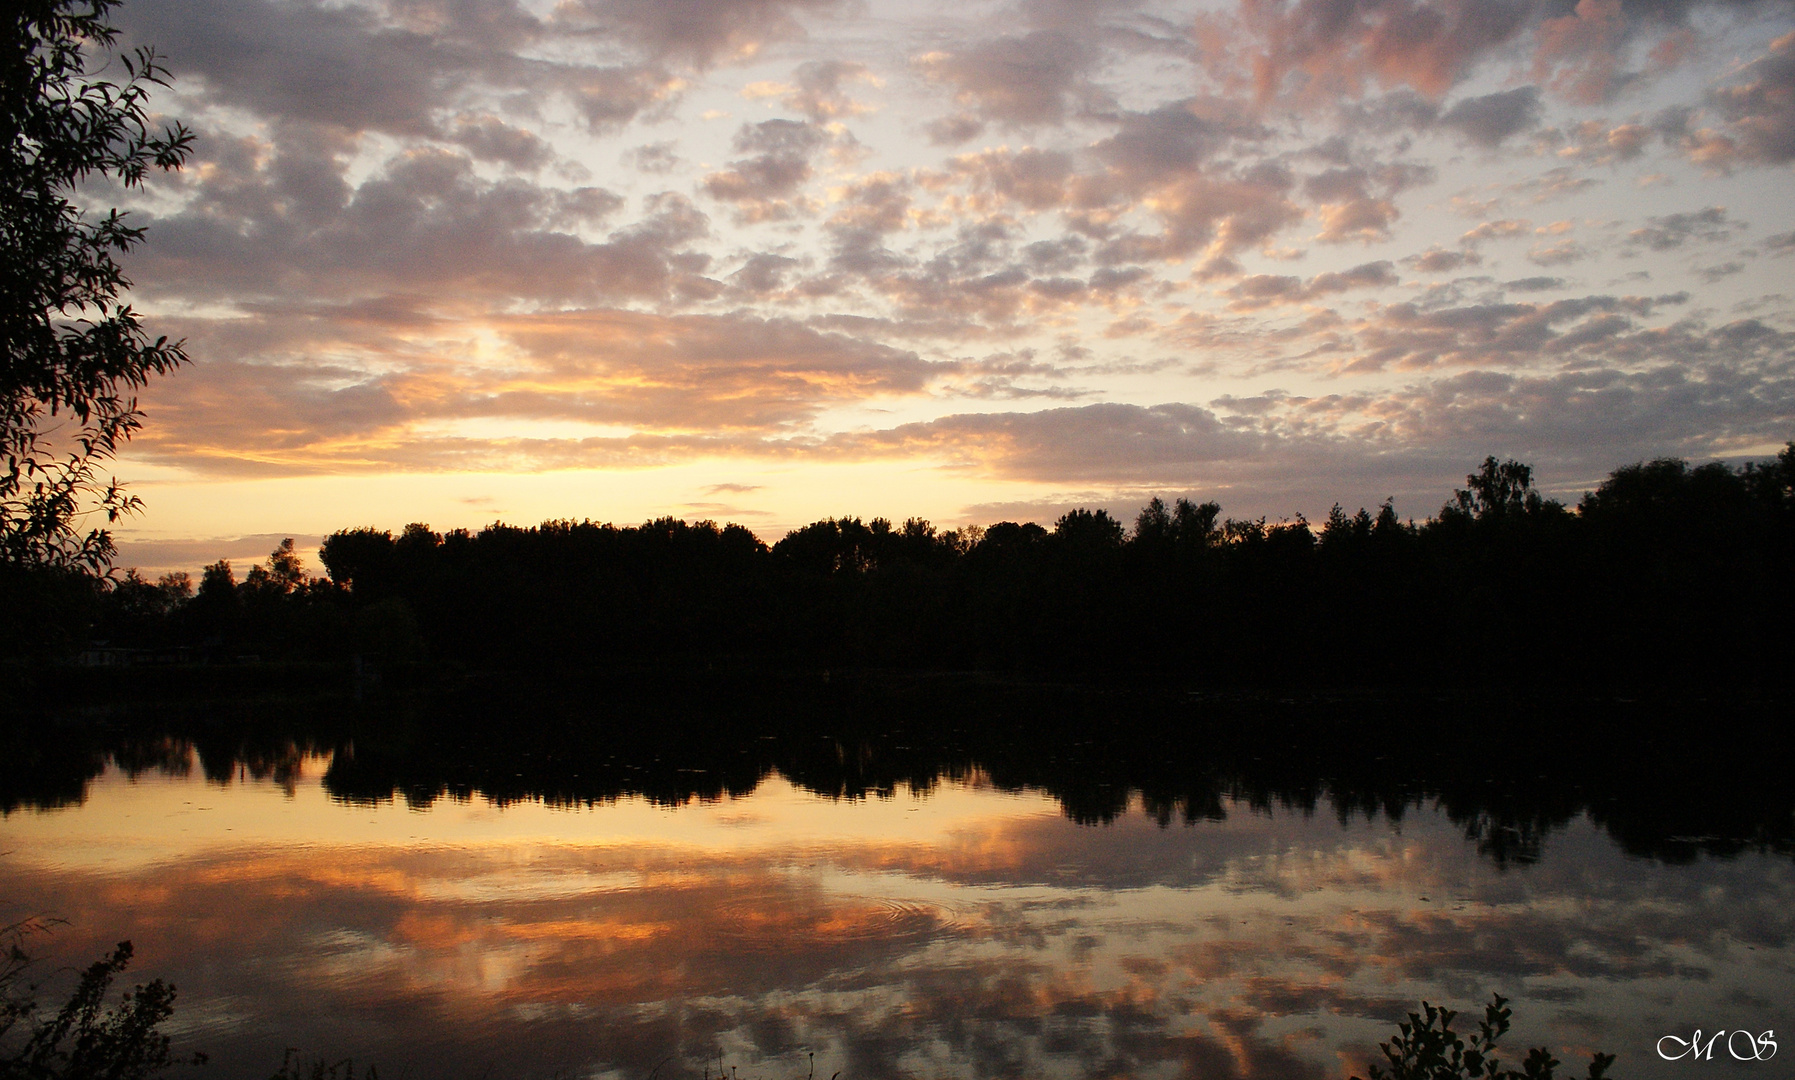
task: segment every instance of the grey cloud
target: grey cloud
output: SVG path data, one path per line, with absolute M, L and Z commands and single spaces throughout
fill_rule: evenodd
M 1032 25 L 1067 29 L 1076 32 L 1089 32 L 1108 15 L 1142 8 L 1144 0 L 1020 0 L 1019 9 L 1024 18 Z
M 1054 240 L 1038 241 L 1025 246 L 1020 253 L 1031 269 L 1038 273 L 1049 273 L 1069 270 L 1081 264 L 1087 255 L 1089 246 L 1085 239 L 1075 234 L 1070 234 Z
M 425 34 L 382 24 L 368 8 L 266 0 L 148 0 L 121 8 L 121 22 L 134 38 L 159 44 L 178 79 L 198 77 L 223 101 L 273 116 L 357 129 L 370 128 L 404 134 L 431 134 L 431 117 L 448 92 L 493 58 L 456 49 Z
M 1239 104 L 1218 99 L 1196 98 L 1169 104 L 1149 112 L 1122 114 L 1116 133 L 1092 147 L 1095 157 L 1128 178 L 1133 186 L 1158 183 L 1197 168 L 1237 140 L 1258 141 L 1269 138 L 1271 132 L 1251 117 Z
M 1493 148 L 1509 136 L 1529 129 L 1536 124 L 1542 111 L 1538 88 L 1526 86 L 1514 89 L 1461 100 L 1443 113 L 1438 120 L 1439 125 L 1457 130 L 1478 145 Z
M 1312 0 L 1288 6 L 1253 1 L 1245 6 L 1250 34 L 1244 39 L 1223 29 L 1215 34 L 1205 59 L 1224 68 L 1248 68 L 1259 99 L 1292 98 L 1304 103 L 1330 103 L 1359 94 L 1368 81 L 1407 86 L 1436 98 L 1458 83 L 1483 56 L 1518 37 L 1532 23 L 1539 6 L 1529 0 L 1478 0 L 1412 3 L 1395 0 Z
M 906 262 L 883 246 L 883 237 L 903 229 L 911 204 L 910 183 L 901 177 L 881 174 L 863 178 L 848 187 L 837 211 L 826 225 L 834 243 L 830 263 L 834 270 L 852 275 L 873 276 L 896 271 Z
M 1573 195 L 1602 182 L 1589 177 L 1575 175 L 1569 167 L 1560 167 L 1549 170 L 1540 176 L 1511 186 L 1508 190 L 1516 194 L 1526 194 L 1535 203 L 1543 203 L 1553 199 Z
M 639 63 L 608 67 L 555 63 L 526 55 L 550 30 L 512 0 L 407 0 L 389 7 L 396 21 L 383 20 L 373 9 L 353 3 L 329 6 L 304 0 L 147 0 L 121 9 L 121 21 L 133 38 L 157 43 L 167 53 L 177 80 L 199 79 L 217 102 L 270 117 L 359 131 L 374 130 L 409 136 L 437 135 L 437 112 L 454 106 L 458 97 L 481 85 L 498 91 L 565 92 L 594 131 L 616 127 L 667 98 L 674 83 L 665 73 Z
M 1091 275 L 1088 284 L 1092 290 L 1100 292 L 1114 292 L 1135 284 L 1153 279 L 1151 271 L 1141 267 L 1103 267 L 1098 269 Z
M 401 25 L 414 32 L 461 44 L 511 49 L 535 41 L 543 29 L 540 21 L 515 0 L 385 0 L 385 10 Z
M 1402 259 L 1403 264 L 1428 273 L 1439 273 L 1452 271 L 1467 265 L 1476 265 L 1482 260 L 1474 251 L 1452 250 L 1435 247 L 1416 255 Z
M 616 66 L 612 67 L 566 70 L 546 73 L 540 81 L 546 85 L 564 90 L 593 133 L 615 131 L 641 114 L 653 114 L 657 107 L 666 103 L 678 81 L 657 68 L 642 66 Z
M 1019 151 L 1000 149 L 958 156 L 949 163 L 954 173 L 968 180 L 977 190 L 986 191 L 1015 201 L 1025 208 L 1038 210 L 1058 207 L 1066 198 L 1067 185 L 1074 175 L 1074 163 L 1071 155 L 1066 152 L 1029 147 Z
M 747 260 L 741 268 L 727 278 L 731 285 L 753 294 L 768 294 L 782 287 L 786 275 L 800 264 L 798 260 L 770 253 L 756 253 Z
M 957 100 L 986 119 L 1012 125 L 1060 122 L 1076 99 L 1089 92 L 1084 75 L 1101 53 L 1089 37 L 1055 30 L 1036 30 L 1025 34 L 985 40 L 955 53 L 931 53 L 916 61 L 925 73 L 955 88 Z
M 1744 226 L 1735 220 L 1730 220 L 1725 207 L 1709 207 L 1702 210 L 1648 218 L 1645 226 L 1632 230 L 1628 235 L 1629 242 L 1656 251 L 1663 251 L 1678 248 L 1693 240 L 1712 242 L 1724 241 Z
M 784 104 L 803 113 L 813 121 L 822 122 L 856 114 L 863 109 L 847 95 L 846 88 L 849 84 L 870 78 L 866 65 L 854 62 L 831 60 L 809 62 L 800 66 L 796 73 L 798 85 L 796 91 L 782 100 Z
M 1030 398 L 1073 399 L 1088 395 L 1089 391 L 1057 385 L 1043 387 L 1023 385 L 1021 379 L 1062 378 L 1072 373 L 1065 366 L 1036 360 L 1034 351 L 1026 349 L 1016 353 L 996 354 L 979 359 L 959 361 L 957 375 L 944 387 L 952 396 L 994 400 L 1014 400 Z
M 911 352 L 839 334 L 824 333 L 787 320 L 753 318 L 745 315 L 665 317 L 618 311 L 590 311 L 547 319 L 517 319 L 498 328 L 529 356 L 567 378 L 621 377 L 627 386 L 601 385 L 593 393 L 567 394 L 576 415 L 591 416 L 594 409 L 622 422 L 695 431 L 779 426 L 807 417 L 825 402 L 858 399 L 872 393 L 918 393 L 940 371 Z M 521 398 L 534 416 L 543 407 Z
M 323 538 L 307 535 L 302 530 L 256 534 L 244 536 L 173 540 L 136 540 L 124 535 L 119 538 L 117 563 L 125 567 L 138 568 L 149 574 L 177 571 L 194 572 L 197 568 L 222 559 L 239 561 L 239 567 L 259 561 L 286 539 L 295 539 L 300 549 L 315 548 Z
M 1690 137 L 1690 151 L 1698 161 L 1723 167 L 1738 164 L 1779 165 L 1795 159 L 1795 32 L 1778 38 L 1767 53 L 1742 70 L 1738 83 L 1710 91 L 1709 103 L 1729 125 L 1724 133 L 1700 132 Z
M 1154 191 L 1154 210 L 1164 225 L 1160 235 L 1126 234 L 1104 242 L 1098 253 L 1099 260 L 1110 264 L 1182 258 L 1213 245 L 1213 255 L 1226 256 L 1263 242 L 1302 217 L 1302 211 L 1285 196 L 1294 181 L 1279 169 L 1256 169 L 1234 178 L 1197 174 Z
M 974 461 L 1004 476 L 1067 482 L 1098 481 L 1150 482 L 1187 477 L 1198 462 L 1244 456 L 1261 448 L 1260 440 L 1224 425 L 1212 411 L 1194 405 L 1168 404 L 1149 407 L 1108 403 L 1030 413 L 961 414 L 875 433 L 836 436 L 829 441 L 835 448 L 865 451 L 940 452 Z
M 1304 193 L 1319 204 L 1323 229 L 1315 238 L 1323 242 L 1338 243 L 1354 240 L 1369 242 L 1388 238 L 1390 226 L 1400 215 L 1392 198 L 1406 188 L 1431 181 L 1435 175 L 1432 168 L 1403 163 L 1396 163 L 1370 168 L 1351 166 L 1329 170 L 1305 179 Z
M 1342 272 L 1329 272 L 1317 275 L 1306 282 L 1294 276 L 1256 275 L 1245 278 L 1227 291 L 1232 298 L 1228 308 L 1239 311 L 1254 310 L 1279 304 L 1305 302 L 1324 296 L 1356 289 L 1392 286 L 1401 282 L 1390 261 L 1378 261 L 1361 265 Z
M 767 220 L 790 215 L 790 205 L 781 200 L 796 193 L 812 174 L 810 156 L 829 141 L 825 132 L 808 122 L 776 119 L 742 126 L 734 140 L 736 151 L 755 155 L 731 162 L 728 169 L 707 175 L 702 183 L 706 193 L 720 200 L 736 203 L 744 214 L 756 220 Z
M 1686 293 L 1655 297 L 1588 296 L 1545 303 L 1493 303 L 1424 310 L 1412 303 L 1393 304 L 1356 330 L 1358 353 L 1344 368 L 1350 372 L 1376 371 L 1389 367 L 1412 369 L 1449 365 L 1533 365 L 1572 358 L 1614 365 L 1667 361 L 1681 355 L 1690 360 L 1725 349 L 1733 356 L 1764 358 L 1789 347 L 1795 336 L 1773 333 L 1751 320 L 1710 331 L 1683 322 L 1661 330 L 1643 327 L 1635 321 L 1651 315 L 1658 307 L 1685 302 Z
M 862 208 L 847 207 L 830 226 L 839 236 L 832 269 L 863 279 L 877 295 L 896 305 L 909 334 L 945 336 L 1014 331 L 1019 317 L 1094 298 L 1103 303 L 1151 275 L 1139 267 L 1105 268 L 1085 281 L 1065 273 L 1082 261 L 1088 242 L 1074 234 L 1055 241 L 1039 241 L 1018 252 L 1013 249 L 1015 227 L 1003 217 L 972 221 L 957 230 L 952 243 L 940 246 L 928 259 L 896 255 L 881 245 L 882 230 L 873 216 L 885 212 L 878 202 Z M 904 199 L 889 206 L 893 225 L 908 202 Z
M 1767 236 L 1762 242 L 1762 247 L 1773 255 L 1778 256 L 1795 253 L 1795 231 Z
M 925 129 L 932 145 L 957 145 L 975 137 L 983 131 L 985 126 L 984 122 L 975 116 L 962 112 L 943 117 L 929 123 Z
M 1530 248 L 1526 256 L 1529 261 L 1541 267 L 1548 267 L 1566 265 L 1589 257 L 1592 253 L 1587 247 L 1573 240 L 1567 238 L 1559 240 L 1539 243 Z
M 1641 79 L 1641 73 L 1624 69 L 1630 45 L 1689 28 L 1691 12 L 1703 8 L 1766 9 L 1773 4 L 1717 2 L 1627 3 L 1624 9 L 1593 5 L 1579 7 L 1557 0 L 1303 0 L 1297 3 L 1245 0 L 1237 15 L 1201 15 L 1196 23 L 1204 67 L 1252 89 L 1260 103 L 1331 109 L 1340 101 L 1359 98 L 1371 88 L 1387 88 L 1406 97 L 1378 102 L 1387 113 L 1391 104 L 1413 105 L 1416 96 L 1439 101 L 1486 61 L 1502 56 L 1518 60 L 1523 49 L 1531 52 L 1535 79 L 1574 99 L 1592 101 Z
M 509 126 L 494 116 L 458 117 L 449 137 L 452 141 L 464 147 L 476 158 L 503 162 L 519 169 L 530 170 L 538 169 L 552 161 L 555 156 L 550 145 L 530 131 Z
M 570 190 L 554 190 L 549 198 L 553 208 L 545 219 L 550 225 L 560 226 L 579 224 L 598 225 L 610 217 L 625 204 L 622 197 L 602 188 L 583 187 Z
M 401 154 L 353 190 L 322 165 L 309 183 L 321 192 L 309 202 L 289 199 L 294 182 L 285 151 L 266 164 L 243 158 L 233 144 L 224 144 L 220 157 L 230 168 L 206 170 L 182 213 L 151 222 L 158 241 L 137 261 L 139 287 L 153 294 L 199 298 L 234 297 L 239 303 L 297 293 L 323 298 L 390 292 L 454 292 L 461 297 L 563 299 L 609 296 L 661 297 L 708 288 L 700 277 L 705 258 L 681 247 L 706 235 L 707 221 L 688 201 L 666 194 L 646 201 L 643 218 L 596 245 L 558 228 L 602 219 L 620 206 L 616 196 L 593 187 L 567 191 L 541 187 L 517 177 L 493 182 L 477 177 L 468 158 L 433 149 Z
M 1439 117 L 1440 108 L 1437 103 L 1411 90 L 1398 90 L 1361 101 L 1343 101 L 1337 107 L 1342 124 L 1347 128 L 1373 134 L 1386 134 L 1407 130 L 1419 131 L 1432 127 Z
M 1634 372 L 1594 369 L 1539 376 L 1473 372 L 1415 386 L 1391 396 L 1382 410 L 1397 440 L 1438 447 L 1516 446 L 1552 458 L 1589 476 L 1612 467 L 1612 461 L 1676 455 L 1699 458 L 1725 454 L 1727 444 L 1742 440 L 1773 442 L 1785 439 L 1795 412 L 1795 375 L 1785 339 L 1781 353 L 1768 352 L 1753 360 L 1727 340 L 1738 333 L 1724 328 L 1689 331 L 1687 341 L 1698 344 L 1699 363 L 1664 357 L 1664 363 Z
M 733 57 L 749 55 L 766 42 L 803 38 L 804 29 L 794 16 L 799 12 L 826 12 L 838 5 L 838 0 L 568 0 L 557 9 L 556 20 L 572 30 L 594 30 L 639 48 L 656 60 L 678 60 L 703 69 Z
M 1561 278 L 1537 276 L 1514 280 L 1503 283 L 1504 288 L 1513 291 L 1528 292 L 1547 291 L 1565 288 L 1568 282 Z
M 682 159 L 678 157 L 676 141 L 669 140 L 644 145 L 634 148 L 625 155 L 625 159 L 641 172 L 655 174 L 665 174 L 670 172 L 680 164 Z

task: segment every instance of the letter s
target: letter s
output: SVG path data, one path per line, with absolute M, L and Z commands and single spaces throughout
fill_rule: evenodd
M 1763 1035 L 1758 1037 L 1759 1055 L 1759 1060 L 1767 1060 L 1775 1056 L 1777 1044 L 1773 1038 L 1774 1030 L 1767 1030 Z M 1763 1052 L 1767 1046 L 1768 1052 Z
M 1750 1032 L 1739 1029 L 1732 1032 L 1728 1038 L 1728 1051 L 1736 1060 L 1745 1061 L 1752 1061 L 1759 1060 L 1761 1051 L 1754 1036 Z M 1744 1033 L 1747 1037 L 1748 1055 L 1738 1055 L 1736 1048 L 1736 1036 Z

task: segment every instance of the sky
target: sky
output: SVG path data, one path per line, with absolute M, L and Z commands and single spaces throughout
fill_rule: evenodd
M 1732 460 L 1774 452 L 1795 435 L 1795 182 L 1795 4 L 1629 0 L 1250 0 L 1202 4 L 1122 0 L 128 0 L 115 14 L 129 44 L 155 44 L 174 77 L 153 106 L 198 134 L 188 165 L 135 191 L 94 188 L 83 199 L 130 208 L 149 238 L 127 261 L 134 301 L 155 333 L 185 339 L 193 363 L 143 391 L 144 425 L 114 469 L 148 508 L 118 530 L 122 564 L 180 570 L 358 526 L 455 528 L 567 518 L 632 523 L 663 515 L 743 523 L 767 540 L 823 516 L 925 517 L 940 527 L 1055 518 L 1072 506 L 1106 507 L 1128 520 L 1151 495 L 1217 500 L 1231 517 L 1320 515 L 1392 499 L 1403 516 L 1429 517 L 1487 454 L 1531 462 L 1543 487 L 1571 501 L 1617 466 L 1660 456 Z

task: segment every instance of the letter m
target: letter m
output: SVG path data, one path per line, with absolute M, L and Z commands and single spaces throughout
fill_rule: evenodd
M 1691 1059 L 1712 1060 L 1712 1055 L 1715 1045 L 1726 1033 L 1725 1031 L 1716 1031 L 1710 1038 L 1705 1050 L 1701 1043 L 1702 1032 L 1698 1029 L 1693 1033 L 1691 1041 Z

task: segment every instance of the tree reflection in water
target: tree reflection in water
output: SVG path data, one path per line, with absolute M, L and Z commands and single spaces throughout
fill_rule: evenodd
M 1759 741 L 1760 754 L 1696 753 L 1669 735 L 1695 722 L 1716 748 L 1722 720 L 1661 707 L 1329 700 L 1210 700 L 1179 692 L 839 678 L 726 691 L 699 678 L 615 688 L 498 686 L 323 710 L 205 705 L 22 736 L 0 779 L 7 857 L 26 872 L 15 900 L 67 916 L 77 956 L 92 935 L 134 938 L 145 972 L 182 985 L 185 1034 L 226 1068 L 267 1068 L 287 1042 L 434 1075 L 544 1075 L 568 1068 L 621 1075 L 696 1075 L 721 1053 L 756 1076 L 802 1075 L 807 1053 L 846 1076 L 1339 1076 L 1358 1069 L 1417 998 L 1471 1000 L 1495 988 L 1528 1002 L 1518 1042 L 1621 1052 L 1620 1076 L 1652 1076 L 1655 1026 L 1774 1024 L 1771 1003 L 1786 999 L 1795 903 L 1788 786 L 1766 781 L 1786 748 Z

